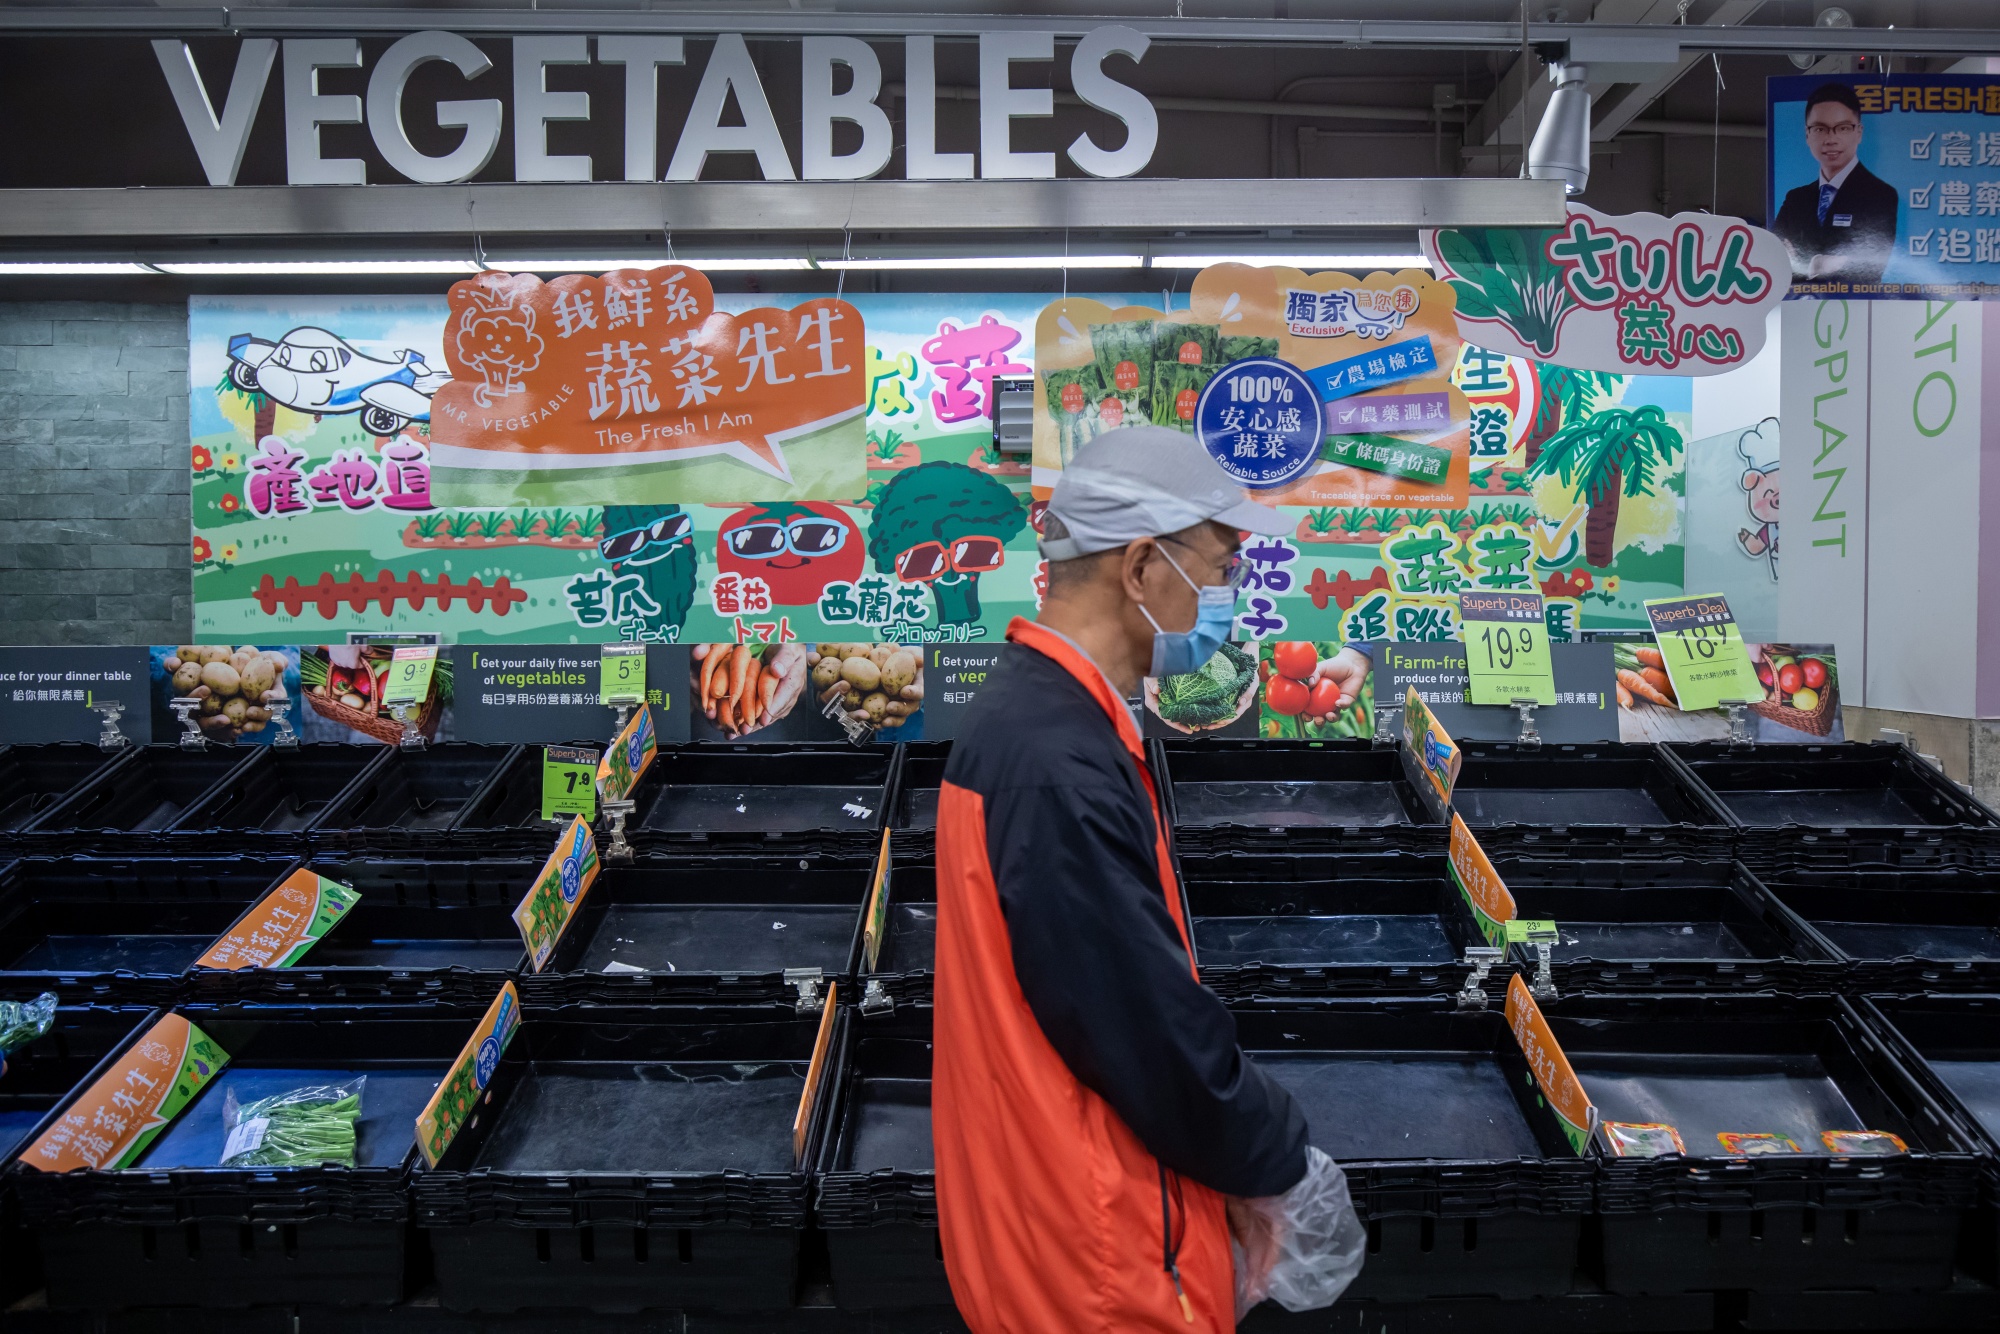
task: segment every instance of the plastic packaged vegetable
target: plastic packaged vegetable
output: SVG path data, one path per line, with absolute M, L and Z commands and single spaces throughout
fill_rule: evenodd
M 0 1002 L 0 1059 L 8 1056 L 47 1034 L 52 1025 L 59 998 L 54 993 L 44 992 L 30 1002 Z
M 226 1167 L 354 1165 L 365 1075 L 339 1084 L 307 1086 L 239 1105 L 232 1089 L 224 1104 L 224 1120 L 227 1136 L 219 1165 Z
M 1306 1175 L 1285 1195 L 1252 1199 L 1232 1198 L 1229 1202 L 1238 1319 L 1268 1297 L 1293 1313 L 1330 1306 L 1362 1271 L 1367 1234 L 1351 1202 L 1344 1173 L 1323 1151 L 1308 1145 Z

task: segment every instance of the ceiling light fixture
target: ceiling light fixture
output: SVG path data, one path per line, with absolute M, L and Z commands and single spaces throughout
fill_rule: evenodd
M 1260 267 L 1284 266 L 1303 270 L 1324 269 L 1382 269 L 1429 268 L 1429 261 L 1421 253 L 1385 253 L 1381 254 L 1235 254 L 1155 255 L 1150 264 L 1155 268 L 1197 269 L 1225 263 L 1234 263 Z
M 132 275 L 146 275 L 155 271 L 144 265 L 130 262 L 24 262 L 0 261 L 0 277 Z
M 811 260 L 800 257 L 746 257 L 681 259 L 656 256 L 648 258 L 599 259 L 567 258 L 487 259 L 491 268 L 513 272 L 605 272 L 616 269 L 650 269 L 681 264 L 704 272 L 806 270 L 813 268 Z
M 960 270 L 1101 269 L 1136 269 L 1144 266 L 1144 257 L 1139 255 L 1072 255 L 1068 256 L 948 256 L 830 259 L 819 260 L 817 267 L 830 270 Z
M 479 272 L 478 266 L 469 259 L 383 260 L 310 260 L 272 259 L 251 261 L 159 261 L 153 266 L 164 273 L 192 276 L 246 276 L 395 275 L 470 274 Z
M 1587 83 L 1588 67 L 1574 62 L 1560 62 L 1549 66 L 1549 77 L 1556 85 L 1528 150 L 1527 173 L 1532 179 L 1561 181 L 1568 196 L 1582 195 L 1588 185 L 1591 167 L 1592 97 Z

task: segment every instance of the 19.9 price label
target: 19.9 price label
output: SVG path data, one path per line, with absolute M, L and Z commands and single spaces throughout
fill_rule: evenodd
M 1728 702 L 1755 702 L 1765 695 L 1725 597 L 1717 594 L 1647 601 L 1645 605 L 1676 697 L 1683 711 L 1707 710 Z
M 1470 702 L 1476 705 L 1508 705 L 1524 699 L 1552 706 L 1557 700 L 1541 594 L 1481 591 L 1460 594 L 1460 615 L 1470 687 Z

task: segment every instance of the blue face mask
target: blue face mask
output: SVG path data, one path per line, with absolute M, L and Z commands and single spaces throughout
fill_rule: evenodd
M 1238 590 L 1232 584 L 1198 587 L 1166 550 L 1161 548 L 1160 553 L 1190 587 L 1196 589 L 1198 600 L 1196 622 L 1188 631 L 1166 632 L 1142 604 L 1139 609 L 1156 630 L 1150 675 L 1154 677 L 1199 671 L 1228 639 L 1233 629 Z

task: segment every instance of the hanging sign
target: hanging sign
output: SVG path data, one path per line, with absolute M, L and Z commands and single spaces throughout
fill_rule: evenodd
M 521 1024 L 520 1002 L 513 982 L 505 983 L 432 1098 L 416 1119 L 416 1139 L 428 1166 L 434 1168 L 462 1127 L 469 1121 L 500 1060 Z
M 135 1164 L 158 1135 L 230 1061 L 229 1054 L 183 1016 L 167 1012 L 125 1050 L 40 1138 L 19 1153 L 18 1162 L 44 1172 L 60 1173 L 80 1168 L 111 1171 Z
M 1557 1117 L 1566 1140 L 1579 1156 L 1583 1155 L 1597 1121 L 1598 1114 L 1519 972 L 1508 983 L 1505 1011 L 1506 1021 L 1525 1057 L 1537 1091 Z
M 1325 432 L 1319 396 L 1305 376 L 1295 367 L 1274 358 L 1250 358 L 1232 363 L 1211 379 L 1199 396 L 1195 416 L 1196 436 L 1224 470 L 1244 486 L 1259 490 L 1280 486 L 1300 476 L 1318 460 Z
M 1791 265 L 1783 242 L 1766 230 L 1707 213 L 1608 215 L 1572 202 L 1563 228 L 1422 229 L 1419 240 L 1435 271 L 1456 292 L 1455 322 L 1463 340 L 1494 352 L 1583 370 L 1713 375 L 1732 369 L 1755 357 L 1765 343 L 1766 315 L 1790 289 Z
M 1690 597 L 1652 600 L 1645 603 L 1678 707 L 1683 711 L 1713 709 L 1726 702 L 1760 703 L 1766 694 L 1725 598 L 1718 593 Z
M 265 895 L 198 958 L 192 966 L 221 969 L 288 968 L 302 960 L 307 953 L 362 897 L 353 889 L 302 867 Z
M 1490 591 L 1460 593 L 1460 618 L 1465 645 L 1471 702 L 1476 705 L 1507 705 L 1528 698 L 1540 706 L 1558 703 L 1541 594 Z
M 770 500 L 851 500 L 866 491 L 863 320 L 853 306 L 835 298 L 815 298 L 791 309 L 756 308 L 739 315 L 718 313 L 707 276 L 684 264 L 542 280 L 532 275 L 488 272 L 452 285 L 443 348 L 452 377 L 431 398 L 431 484 L 440 505 L 592 504 L 615 495 L 624 506 L 741 501 L 753 495 Z

